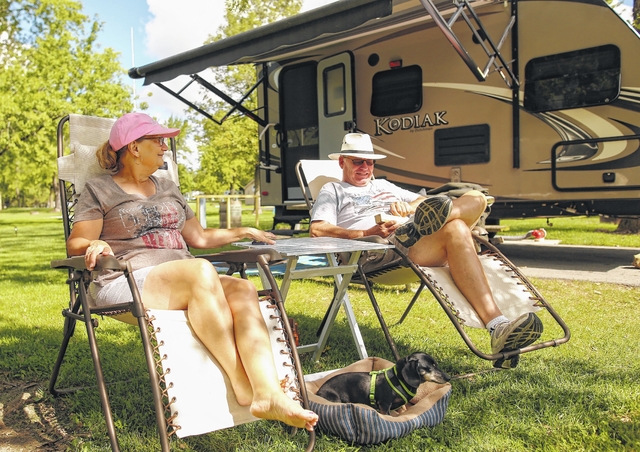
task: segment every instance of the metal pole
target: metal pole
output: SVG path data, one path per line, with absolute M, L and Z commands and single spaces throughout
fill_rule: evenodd
M 196 196 L 197 204 L 198 219 L 200 223 L 200 224 L 203 228 L 207 228 L 206 209 L 206 199 L 207 198 L 198 196 L 197 198 Z

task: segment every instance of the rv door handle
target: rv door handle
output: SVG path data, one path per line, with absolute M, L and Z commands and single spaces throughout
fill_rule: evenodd
M 278 174 L 280 174 L 282 172 L 282 168 L 278 166 L 274 165 L 265 165 L 264 163 L 260 163 L 259 168 L 261 170 L 270 171 L 274 171 Z

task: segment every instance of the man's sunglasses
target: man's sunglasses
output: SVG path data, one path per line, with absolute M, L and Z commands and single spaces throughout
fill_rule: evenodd
M 352 164 L 356 166 L 360 166 L 366 163 L 367 166 L 374 166 L 375 164 L 375 160 L 360 159 L 356 159 L 348 158 L 352 163 Z

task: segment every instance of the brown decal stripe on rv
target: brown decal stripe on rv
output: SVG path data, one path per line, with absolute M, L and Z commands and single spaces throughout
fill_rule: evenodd
M 609 170 L 629 168 L 636 168 L 640 166 L 640 147 L 639 147 L 631 153 L 621 158 L 600 163 L 594 164 L 557 167 L 556 166 L 555 171 L 560 172 L 583 171 L 594 171 Z M 635 134 L 628 137 L 631 140 L 637 140 L 637 137 L 640 137 L 640 127 L 635 126 L 626 122 L 613 119 L 617 122 L 627 127 Z M 540 169 L 526 170 L 529 172 L 551 171 L 551 168 L 542 168 Z M 620 137 L 623 142 L 626 137 L 621 137 Z M 597 141 L 597 138 L 593 139 Z M 571 142 L 567 142 L 569 145 Z
M 403 177 L 425 182 L 433 182 L 439 185 L 451 182 L 449 178 L 437 177 L 414 172 L 406 171 L 391 167 L 382 165 L 376 162 L 376 169 L 384 172 L 388 174 L 392 174 Z M 492 185 L 485 183 L 481 184 L 475 181 L 466 181 L 464 182 L 476 183 L 482 185 L 486 187 L 490 187 Z

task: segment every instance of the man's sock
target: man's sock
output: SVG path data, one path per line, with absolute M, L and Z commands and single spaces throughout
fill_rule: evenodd
M 503 315 L 501 315 L 493 319 L 486 324 L 486 329 L 490 332 L 488 333 L 493 334 L 493 332 L 498 325 L 510 321 Z

